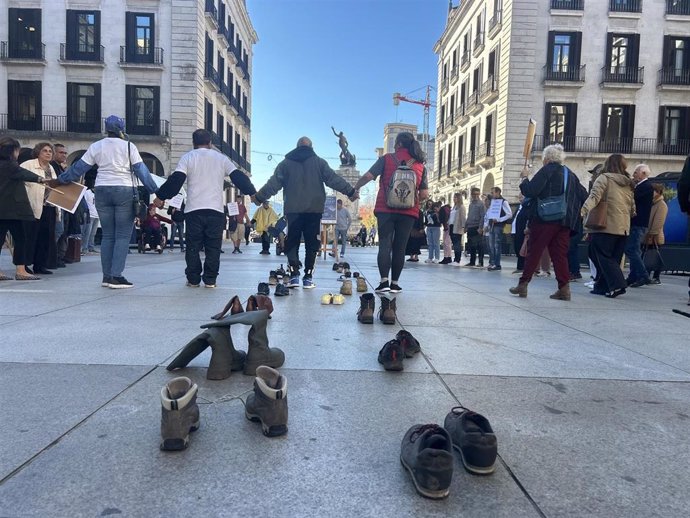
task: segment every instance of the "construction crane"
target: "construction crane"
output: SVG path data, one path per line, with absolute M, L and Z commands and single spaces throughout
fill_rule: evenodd
M 430 107 L 435 107 L 436 105 L 431 100 L 431 93 L 432 85 L 427 85 L 424 87 L 426 92 L 425 99 L 421 100 L 409 98 L 400 94 L 399 92 L 393 93 L 393 102 L 395 106 L 398 106 L 401 101 L 424 106 L 424 113 L 422 137 L 423 151 L 428 152 L 428 141 L 430 134 Z

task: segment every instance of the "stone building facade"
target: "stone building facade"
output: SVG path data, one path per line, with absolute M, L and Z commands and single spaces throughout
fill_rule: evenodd
M 511 201 L 517 198 L 518 177 L 524 163 L 523 152 L 529 118 L 537 120 L 537 132 L 530 161 L 538 168 L 543 147 L 551 143 L 562 143 L 567 151 L 567 165 L 587 182 L 588 170 L 614 152 L 626 155 L 630 168 L 641 161 L 649 164 L 654 174 L 679 170 L 690 150 L 690 0 L 463 0 L 459 6 L 450 5 L 446 28 L 434 49 L 438 57 L 438 78 L 436 163 L 431 190 L 437 197 L 478 185 L 484 193 L 494 186 L 500 186 Z

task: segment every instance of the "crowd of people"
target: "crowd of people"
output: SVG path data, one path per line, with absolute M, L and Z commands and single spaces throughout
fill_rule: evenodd
M 354 236 L 362 246 L 373 243 L 378 232 L 379 293 L 401 291 L 399 282 L 405 260 L 418 263 L 424 247 L 428 250 L 424 263 L 483 268 L 487 257 L 487 271 L 500 271 L 505 242 L 510 235 L 520 280 L 509 292 L 525 298 L 532 276 L 551 276 L 552 267 L 558 288 L 551 298 L 570 301 L 570 283 L 581 279 L 579 252 L 581 242 L 588 241 L 592 294 L 615 298 L 625 293 L 628 288 L 660 283 L 661 261 L 646 261 L 643 255 L 650 250 L 658 255 L 665 241 L 663 229 L 667 213 L 663 185 L 653 183 L 651 169 L 645 164 L 637 164 L 630 175 L 625 157 L 615 153 L 593 169 L 588 190 L 566 165 L 564 148 L 556 143 L 543 149 L 542 166 L 535 172 L 526 167 L 521 173 L 519 204 L 512 208 L 498 186 L 483 195 L 477 187 L 453 194 L 452 200 L 428 200 L 425 155 L 411 133 L 398 134 L 394 152 L 381 157 L 353 187 L 313 152 L 310 139 L 303 137 L 260 190 L 223 155 L 212 149 L 209 132 L 198 129 L 192 137 L 194 149 L 182 157 L 174 172 L 161 187 L 154 182 L 135 145 L 126 138 L 123 120 L 113 115 L 106 120 L 107 137 L 92 144 L 81 158 L 68 167 L 66 146 L 41 141 L 33 148 L 31 157 L 19 157 L 20 144 L 9 136 L 0 139 L 0 242 L 9 234 L 16 271 L 13 277 L 0 272 L 0 280 L 36 280 L 69 262 L 70 236 L 81 244 L 77 254 L 97 253 L 95 238 L 98 227 L 102 229 L 100 252 L 104 287 L 120 288 L 133 286 L 123 275 L 134 222 L 139 223 L 146 248 L 160 250 L 165 243 L 161 222 L 169 223 L 168 247 L 175 248 L 175 238 L 185 256 L 188 286 L 216 286 L 223 235 L 227 231 L 237 255 L 253 228 L 261 238 L 261 254 L 267 254 L 275 237 L 288 258 L 292 286 L 299 284 L 299 270 L 304 267 L 303 285 L 313 286 L 312 274 L 318 247 L 326 184 L 356 201 L 360 188 L 373 179 L 380 183 L 374 211 L 377 226 L 362 226 Z M 71 181 L 82 180 L 92 168 L 97 168 L 94 185 L 90 185 L 78 210 L 73 214 L 48 203 L 49 191 Z M 230 216 L 223 199 L 227 177 L 259 206 L 250 220 L 242 197 L 238 198 L 238 213 Z M 341 244 L 340 255 L 344 257 L 352 218 L 340 199 L 337 204 L 336 238 Z M 401 197 L 402 205 L 391 202 L 391 185 L 398 181 L 402 165 L 405 181 L 412 198 Z M 187 196 L 181 206 L 169 206 L 166 218 L 157 212 L 187 184 Z M 283 189 L 286 214 L 281 219 L 270 205 L 269 198 Z M 678 195 L 685 197 L 690 174 L 690 157 L 684 168 Z M 137 214 L 145 193 L 157 195 L 146 212 Z M 307 251 L 303 265 L 296 254 L 302 240 Z M 630 265 L 628 277 L 624 275 L 624 254 Z M 203 266 L 199 253 L 206 252 Z M 681 209 L 688 212 L 688 199 Z

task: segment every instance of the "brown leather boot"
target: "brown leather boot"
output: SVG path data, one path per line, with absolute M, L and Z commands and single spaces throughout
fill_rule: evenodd
M 238 296 L 234 295 L 230 300 L 221 312 L 211 317 L 212 319 L 217 320 L 221 319 L 230 311 L 231 316 L 232 315 L 243 312 L 242 304 Z
M 569 284 L 567 284 L 560 288 L 554 293 L 550 295 L 550 299 L 569 301 L 571 300 L 571 292 Z
M 360 309 L 358 310 L 357 317 L 358 321 L 365 324 L 373 324 L 375 307 L 375 299 L 374 294 L 370 293 L 366 293 L 360 296 Z
M 396 316 L 396 299 L 389 299 L 385 297 L 381 297 L 381 306 L 379 312 L 379 319 L 385 324 L 391 325 L 395 324 Z
M 528 293 L 528 283 L 526 282 L 519 282 L 517 286 L 515 287 L 509 288 L 509 292 L 512 294 L 517 295 L 522 298 L 526 298 Z

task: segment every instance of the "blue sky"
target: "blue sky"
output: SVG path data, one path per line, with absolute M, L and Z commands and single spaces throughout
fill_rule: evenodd
M 247 8 L 260 41 L 254 48 L 252 83 L 252 176 L 258 188 L 267 180 L 282 157 L 276 155 L 271 162 L 263 152 L 284 154 L 293 149 L 299 136 L 306 135 L 312 139 L 315 151 L 335 168 L 339 165 L 339 148 L 330 126 L 346 133 L 350 151 L 358 157 L 358 168 L 363 174 L 373 162 L 374 148 L 383 146 L 383 125 L 389 122 L 399 121 L 417 124 L 422 129 L 423 110 L 421 106 L 402 103 L 397 109 L 391 99 L 396 90 L 404 95 L 420 88 L 409 97 L 423 98 L 426 83 L 436 87 L 437 59 L 432 49 L 445 27 L 448 4 L 447 0 L 247 0 Z M 435 117 L 432 109 L 431 134 L 435 133 Z

